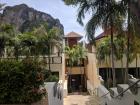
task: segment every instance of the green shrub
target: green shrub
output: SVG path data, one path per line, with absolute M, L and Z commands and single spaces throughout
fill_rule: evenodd
M 21 61 L 11 60 L 4 60 L 0 61 L 0 104 L 13 104 L 28 103 L 32 103 L 41 100 L 41 99 L 46 93 L 46 92 L 45 88 L 40 89 L 42 88 L 39 87 L 43 87 L 44 83 L 43 78 L 42 71 L 41 67 L 40 67 L 38 62 L 37 62 L 33 60 L 30 59 Z
M 46 80 L 46 82 L 58 82 L 59 80 L 58 76 L 54 75 L 50 75 Z

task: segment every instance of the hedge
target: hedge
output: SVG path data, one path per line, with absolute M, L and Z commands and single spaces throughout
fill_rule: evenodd
M 27 59 L 22 61 L 12 60 L 1 60 L 0 63 L 0 104 L 18 104 L 22 103 L 26 104 L 27 103 L 31 103 L 36 102 L 42 99 L 42 98 L 46 93 L 46 92 L 45 88 L 40 88 L 44 86 L 43 74 L 42 73 L 42 68 L 40 67 L 38 62 L 30 59 Z

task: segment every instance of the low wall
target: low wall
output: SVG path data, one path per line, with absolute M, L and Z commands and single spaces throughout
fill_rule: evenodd
M 67 97 L 68 93 L 67 82 L 67 80 L 65 80 L 64 83 L 64 87 L 63 92 L 64 92 L 63 96 L 66 97 Z
M 48 105 L 63 105 L 63 86 L 57 86 L 57 88 L 55 88 L 56 89 L 54 92 L 54 87 L 56 84 L 55 82 L 49 82 L 45 83 L 45 88 L 47 89 L 48 97 Z M 61 85 L 60 83 L 59 85 Z

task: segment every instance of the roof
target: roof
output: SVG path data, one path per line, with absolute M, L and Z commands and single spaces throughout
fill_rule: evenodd
M 109 35 L 110 35 L 111 31 L 111 29 L 108 29 L 106 30 L 97 36 L 95 39 L 96 40 L 100 39 Z M 115 29 L 113 28 L 114 33 L 115 31 Z
M 105 32 L 104 32 L 100 34 L 94 39 L 96 40 L 100 39 L 104 37 L 105 37 Z
M 67 38 L 72 38 L 73 37 L 82 38 L 83 36 L 75 32 L 71 32 L 69 33 L 64 37 Z

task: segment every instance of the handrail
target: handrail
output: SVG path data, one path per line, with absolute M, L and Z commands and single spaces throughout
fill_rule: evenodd
M 140 78 L 139 80 L 134 83 L 134 84 L 130 86 L 118 95 L 115 97 L 112 98 L 117 98 L 123 94 L 128 90 L 138 83 L 140 82 Z
M 110 92 L 107 93 L 99 97 L 101 98 L 109 94 Z
M 115 97 L 111 96 L 114 98 L 117 98 L 123 94 L 128 90 L 138 83 L 140 82 L 140 80 L 136 81 L 133 85 L 130 86 L 118 95 Z M 105 94 L 100 97 L 100 98 L 104 97 L 110 93 L 111 92 L 109 92 Z

